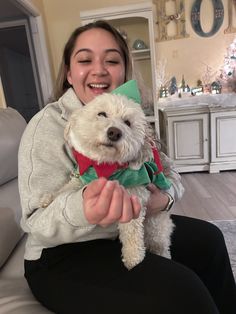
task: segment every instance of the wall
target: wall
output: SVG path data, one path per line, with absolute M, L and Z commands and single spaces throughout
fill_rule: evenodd
M 228 0 L 222 0 L 224 7 L 224 19 L 223 24 L 219 30 L 215 35 L 206 38 L 198 36 L 194 31 L 192 27 L 190 18 L 191 14 L 191 10 L 194 0 L 185 0 L 186 18 L 186 32 L 190 35 L 188 38 L 168 41 L 159 43 L 156 44 L 158 59 L 167 59 L 167 67 L 166 72 L 171 76 L 175 75 L 178 82 L 180 82 L 183 74 L 186 82 L 192 86 L 196 85 L 198 79 L 200 79 L 204 73 L 207 65 L 213 69 L 213 72 L 219 70 L 224 61 L 224 57 L 227 48 L 233 40 L 236 35 L 236 33 L 232 34 L 223 34 L 228 25 Z M 213 9 L 211 0 L 203 0 L 201 8 L 201 21 L 202 27 L 205 32 L 209 32 L 211 29 L 213 21 Z M 236 26 L 236 20 L 234 17 L 234 26 Z
M 52 57 L 54 73 L 57 73 L 59 66 L 64 45 L 73 30 L 80 25 L 80 11 L 86 10 L 90 10 L 105 7 L 107 6 L 122 5 L 133 3 L 143 2 L 143 0 L 118 0 L 115 4 L 113 0 L 102 0 L 98 1 L 90 0 L 83 1 L 73 0 L 40 0 L 43 2 L 50 43 L 52 53 Z M 33 0 L 37 2 L 39 0 Z
M 53 48 L 51 44 L 51 39 L 49 36 L 51 25 L 50 20 L 48 23 L 45 13 L 45 9 L 44 5 L 43 0 L 29 0 L 38 10 L 40 12 L 43 22 L 45 36 L 46 44 L 48 49 L 48 53 L 50 65 L 50 70 L 52 77 L 53 81 L 56 77 L 57 73 L 54 68 L 54 57 L 53 59 L 54 51 L 51 49 Z M 55 5 L 56 7 L 56 2 Z
M 186 81 L 190 86 L 196 85 L 197 79 L 201 79 L 207 65 L 216 70 L 223 64 L 224 56 L 226 49 L 232 41 L 236 34 L 224 34 L 224 30 L 228 25 L 228 15 L 227 6 L 228 0 L 222 0 L 225 11 L 225 15 L 223 24 L 218 32 L 214 36 L 206 38 L 200 37 L 193 31 L 190 21 L 190 14 L 192 5 L 194 0 L 185 0 L 186 18 L 186 30 L 190 37 L 188 38 L 156 43 L 157 53 L 157 59 L 162 60 L 166 58 L 168 66 L 166 70 L 170 77 L 175 75 L 179 83 L 183 74 Z M 79 15 L 81 10 L 90 10 L 108 6 L 121 5 L 143 2 L 138 0 L 118 0 L 115 4 L 113 0 L 102 0 L 94 2 L 94 0 L 81 1 L 77 0 L 31 0 L 42 12 L 45 18 L 45 29 L 47 29 L 49 45 L 51 56 L 53 73 L 56 77 L 64 45 L 68 37 L 74 28 L 80 25 L 80 20 Z M 211 28 L 213 17 L 212 0 L 203 0 L 201 10 L 201 20 L 204 31 L 208 32 Z

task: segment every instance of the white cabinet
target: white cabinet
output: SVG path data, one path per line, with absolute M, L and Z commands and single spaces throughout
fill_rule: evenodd
M 181 172 L 198 171 L 208 170 L 209 166 L 209 119 L 207 106 L 203 106 L 202 108 L 189 107 L 188 110 L 179 108 L 173 108 L 164 110 L 160 110 L 161 139 L 166 145 L 166 153 L 174 162 L 177 170 Z
M 161 105 L 159 111 L 161 140 L 164 144 L 166 154 L 174 161 L 176 168 L 179 172 L 207 171 L 214 173 L 224 170 L 236 169 L 236 106 L 222 106 L 199 103 L 195 105 L 175 106 L 167 106 Z
M 120 6 L 107 7 L 100 9 L 85 11 L 80 12 L 81 21 L 83 25 L 98 19 L 107 20 L 120 31 L 126 33 L 128 44 L 131 50 L 134 62 L 134 69 L 137 79 L 140 75 L 143 79 L 143 83 L 147 86 L 147 90 L 150 91 L 149 103 L 144 105 L 145 112 L 151 122 L 155 122 L 155 127 L 158 134 L 159 134 L 159 122 L 157 104 L 156 64 L 155 41 L 156 36 L 155 34 L 156 24 L 155 26 L 156 18 L 156 6 L 151 2 L 144 2 Z M 146 49 L 134 49 L 133 45 L 136 39 L 142 40 L 146 45 Z
M 211 136 L 211 155 L 210 172 L 218 172 L 221 170 L 236 169 L 236 112 L 235 108 L 231 108 L 212 107 L 210 110 Z

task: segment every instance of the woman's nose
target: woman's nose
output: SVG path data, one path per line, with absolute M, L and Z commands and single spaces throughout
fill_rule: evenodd
M 106 75 L 108 72 L 104 63 L 99 61 L 95 63 L 93 69 L 93 74 L 96 75 Z

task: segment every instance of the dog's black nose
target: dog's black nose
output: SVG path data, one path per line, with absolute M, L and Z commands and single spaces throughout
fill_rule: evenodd
M 107 135 L 109 139 L 109 140 L 113 141 L 117 141 L 121 138 L 122 134 L 121 130 L 115 127 L 110 127 L 107 131 Z

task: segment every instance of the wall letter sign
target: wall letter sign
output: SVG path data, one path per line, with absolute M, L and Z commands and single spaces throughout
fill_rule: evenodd
M 154 2 L 157 8 L 157 17 L 158 33 L 158 37 L 157 41 L 164 41 L 173 39 L 177 39 L 189 37 L 190 36 L 186 33 L 185 22 L 185 9 L 184 0 L 154 0 Z M 173 21 L 176 25 L 176 34 L 172 36 L 168 35 L 168 29 L 167 31 L 168 24 Z M 171 2 L 172 1 L 175 8 L 175 13 L 168 15 L 166 11 L 166 3 L 170 1 Z
M 236 12 L 236 0 L 228 0 L 228 22 L 229 20 L 228 26 L 224 31 L 224 33 L 232 33 L 236 32 L 236 27 L 233 26 L 233 5 Z
M 214 19 L 212 29 L 208 32 L 204 32 L 202 29 L 200 19 L 200 11 L 202 0 L 196 0 L 193 5 L 192 7 L 191 16 L 191 20 L 192 26 L 194 30 L 199 36 L 204 37 L 209 37 L 215 34 L 220 28 L 223 22 L 224 16 L 224 8 L 222 2 L 222 0 L 212 0 L 214 11 Z

